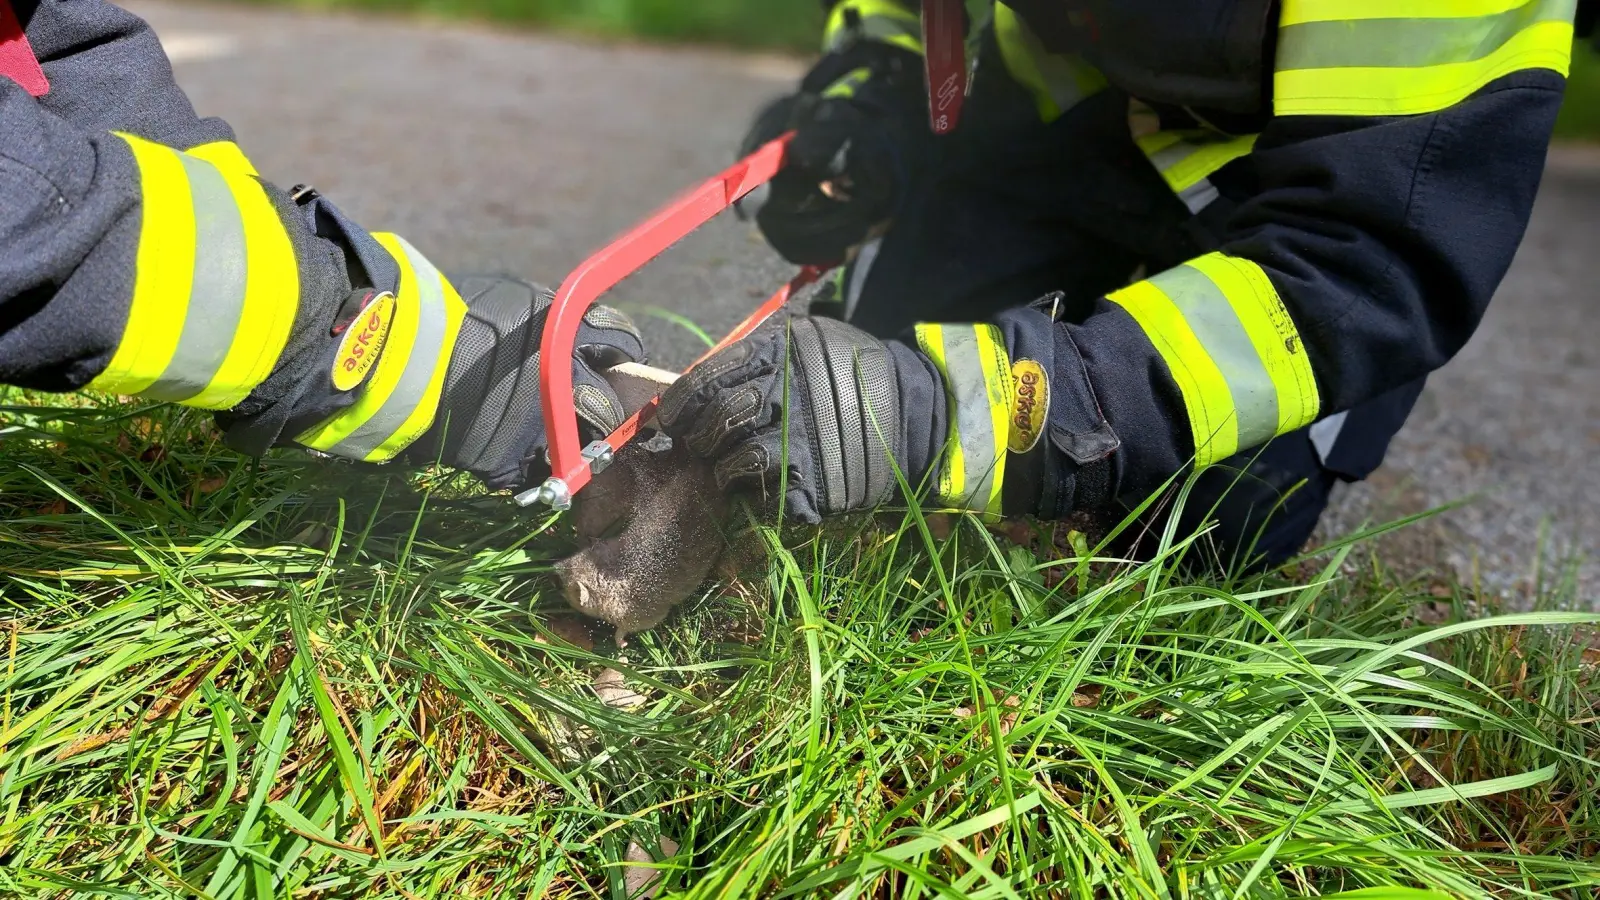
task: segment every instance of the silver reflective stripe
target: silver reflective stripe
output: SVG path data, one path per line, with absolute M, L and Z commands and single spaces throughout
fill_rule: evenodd
M 1177 195 L 1192 214 L 1198 214 L 1219 198 L 1220 194 L 1208 178 L 1202 178 L 1193 185 L 1183 186 L 1174 185 L 1168 174 L 1186 160 L 1207 148 L 1207 144 L 1182 140 L 1149 156 L 1151 162 L 1177 191 Z
M 333 455 L 364 460 L 403 427 L 424 397 L 440 359 L 449 325 L 440 273 L 408 243 L 396 237 L 418 282 L 419 321 L 415 341 L 411 347 L 399 382 L 380 408 L 362 425 L 327 451 Z
M 141 395 L 162 401 L 177 402 L 189 399 L 204 391 L 221 368 L 234 341 L 242 317 L 246 291 L 247 257 L 243 218 L 231 191 L 219 171 L 210 164 L 185 154 L 177 154 L 189 180 L 196 227 L 195 266 L 187 311 L 174 355 L 159 378 Z
M 1238 429 L 1238 447 L 1244 449 L 1262 444 L 1276 435 L 1279 423 L 1277 389 L 1266 367 L 1224 292 L 1205 274 L 1192 266 L 1184 265 L 1155 276 L 1150 281 L 1169 297 L 1224 378 L 1235 405 Z
M 1200 181 L 1177 195 L 1192 214 L 1198 214 L 1208 207 L 1220 197 L 1220 192 L 1207 178 Z
M 1326 466 L 1337 444 L 1348 415 L 1348 411 L 1335 414 L 1312 425 L 1309 430 L 1310 438 L 1322 464 Z
M 1442 18 L 1365 18 L 1334 21 L 1303 22 L 1282 27 L 1279 33 L 1278 69 L 1283 70 L 1366 67 L 1379 68 L 1411 68 L 1477 61 L 1491 55 L 1527 27 L 1543 22 L 1571 21 L 1576 14 L 1577 0 L 1529 0 L 1521 6 L 1495 14 Z
M 1068 59 L 1053 55 L 1046 55 L 1035 59 L 1045 88 L 1058 109 L 1064 112 L 1073 109 L 1092 94 L 1097 93 L 1100 85 L 1090 79 Z
M 1166 173 L 1170 171 L 1186 159 L 1201 150 L 1201 145 L 1185 140 L 1179 141 L 1149 156 L 1150 160 L 1160 172 Z
M 971 510 L 984 511 L 993 492 L 997 473 L 997 441 L 985 374 L 986 368 L 979 352 L 977 330 L 971 326 L 943 326 L 943 338 L 947 389 L 951 395 L 951 413 L 954 418 L 963 459 L 964 496 L 948 498 Z
M 882 238 L 878 238 L 861 245 L 855 258 L 849 267 L 848 286 L 845 293 L 843 317 L 846 322 L 851 320 L 862 296 L 865 286 L 882 244 Z

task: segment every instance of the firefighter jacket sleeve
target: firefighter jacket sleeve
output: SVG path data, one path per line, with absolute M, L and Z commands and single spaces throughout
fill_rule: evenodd
M 310 191 L 295 197 L 260 178 L 221 120 L 197 117 L 147 23 L 99 0 L 18 0 L 13 6 L 50 85 L 37 99 L 11 79 L 0 78 L 0 364 L 0 382 L 50 391 L 97 390 L 235 412 L 237 446 L 257 453 L 282 440 L 372 462 L 390 459 L 431 425 L 455 335 L 466 310 L 460 295 L 420 254 L 395 235 L 367 234 Z M 307 421 L 303 371 L 323 369 L 327 396 Z M 377 329 L 337 327 L 373 298 L 387 298 L 355 324 L 366 326 L 381 312 Z M 381 331 L 382 353 L 367 354 L 358 337 L 365 331 Z M 337 354 L 358 357 L 347 372 L 328 371 Z
M 1211 145 L 1198 156 L 1186 150 L 1151 157 L 1192 209 L 1216 195 L 1206 174 L 1229 162 L 1250 188 L 1225 223 L 1223 242 L 1212 252 L 1112 293 L 1080 324 L 1053 322 L 1048 302 L 997 319 L 1007 356 L 999 365 L 974 355 L 966 362 L 940 361 L 952 409 L 949 444 L 991 448 L 982 459 L 992 466 L 1004 458 L 1002 430 L 961 399 L 989 395 L 1000 424 L 1015 362 L 1043 351 L 1050 356 L 1049 434 L 1064 469 L 1098 488 L 1038 513 L 1058 513 L 1109 497 L 1143 497 L 1187 464 L 1209 465 L 1409 383 L 1446 363 L 1469 339 L 1511 263 L 1530 216 L 1573 47 L 1571 0 L 1529 0 L 1521 4 L 1422 3 L 1415 19 L 1394 20 L 1389 5 L 1313 0 L 1285 0 L 1278 34 L 1273 116 L 1260 135 Z M 919 328 L 922 342 L 972 326 L 942 325 Z

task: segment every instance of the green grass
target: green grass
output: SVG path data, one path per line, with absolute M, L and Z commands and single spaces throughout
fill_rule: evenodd
M 1600 886 L 1600 744 L 1586 616 L 1555 612 L 1463 619 L 1464 599 L 1338 574 L 1353 548 L 1332 548 L 1291 582 L 1193 583 L 1173 574 L 1185 540 L 1151 565 L 1091 562 L 1090 549 L 1046 534 L 1018 547 L 967 521 L 940 539 L 911 513 L 900 527 L 833 535 L 773 553 L 766 575 L 709 591 L 657 632 L 636 637 L 622 663 L 607 642 L 586 650 L 547 580 L 547 560 L 565 549 L 561 528 L 441 476 L 372 472 L 289 453 L 257 465 L 221 449 L 203 416 L 183 410 L 51 409 L 15 392 L 0 416 L 0 679 L 0 897 L 623 897 L 628 847 L 680 846 L 660 860 L 664 896 L 869 897 L 1592 897 Z M 644 704 L 622 709 L 600 702 L 595 677 L 616 666 Z M 1443 603 L 1447 624 L 1420 625 L 1416 607 Z

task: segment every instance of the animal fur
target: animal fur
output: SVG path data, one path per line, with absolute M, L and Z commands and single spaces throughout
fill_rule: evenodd
M 584 544 L 578 553 L 556 565 L 568 604 L 580 612 L 614 625 L 620 645 L 628 635 L 651 629 L 707 579 L 723 555 L 727 544 L 723 525 L 728 508 L 709 466 L 680 449 L 656 453 L 637 443 L 625 447 L 616 458 L 574 501 L 573 524 Z

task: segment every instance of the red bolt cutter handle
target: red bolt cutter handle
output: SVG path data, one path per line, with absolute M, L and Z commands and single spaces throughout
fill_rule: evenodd
M 517 502 L 525 506 L 540 502 L 565 510 L 571 499 L 611 457 L 636 436 L 643 423 L 653 417 L 659 397 L 633 415 L 602 442 L 585 447 L 581 443 L 569 364 L 582 318 L 600 296 L 751 191 L 771 180 L 784 165 L 792 133 L 769 143 L 729 169 L 672 202 L 655 215 L 586 260 L 564 280 L 549 309 L 542 338 L 540 373 L 543 413 L 550 444 L 551 477 L 540 487 L 518 495 Z M 784 306 L 795 291 L 819 278 L 822 270 L 807 267 L 697 362 L 744 336 Z
M 935 135 L 945 135 L 954 131 L 959 123 L 969 86 L 969 75 L 966 48 L 967 29 L 964 3 L 960 0 L 923 0 L 921 11 L 924 40 L 924 58 L 929 100 L 930 125 Z

